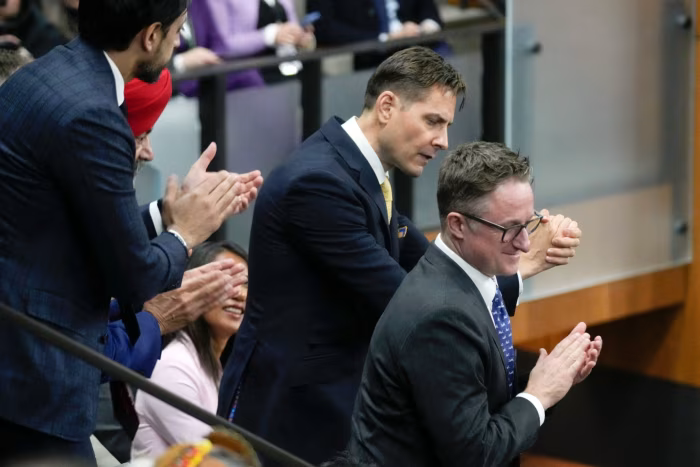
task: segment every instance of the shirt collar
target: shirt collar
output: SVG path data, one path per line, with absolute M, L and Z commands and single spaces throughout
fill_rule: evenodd
M 496 281 L 495 277 L 490 277 L 485 275 L 469 264 L 462 258 L 445 244 L 441 237 L 440 233 L 435 240 L 435 245 L 460 267 L 468 276 L 476 286 L 483 299 L 490 313 L 492 310 L 492 305 L 496 292 Z
M 124 89 L 125 85 L 123 77 L 121 73 L 116 65 L 106 52 L 103 52 L 108 62 L 114 77 L 115 83 L 116 97 L 118 106 L 122 105 L 124 101 Z
M 353 116 L 342 125 L 342 127 L 357 146 L 372 168 L 377 178 L 380 186 L 388 176 L 388 172 L 384 171 L 381 161 L 357 123 L 357 118 Z

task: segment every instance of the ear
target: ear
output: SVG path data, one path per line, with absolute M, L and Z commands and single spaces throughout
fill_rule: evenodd
M 151 53 L 157 49 L 159 45 L 163 38 L 163 33 L 162 25 L 159 21 L 150 25 L 143 30 L 142 31 L 142 36 L 141 45 L 143 49 L 147 52 Z
M 451 237 L 457 240 L 463 240 L 465 236 L 465 233 L 468 228 L 465 220 L 463 216 L 454 212 L 452 212 L 447 215 L 446 222 L 447 231 Z
M 391 117 L 399 108 L 400 103 L 397 95 L 391 91 L 385 90 L 378 97 L 375 104 L 375 110 L 377 114 L 377 117 L 381 123 L 385 123 L 389 121 Z

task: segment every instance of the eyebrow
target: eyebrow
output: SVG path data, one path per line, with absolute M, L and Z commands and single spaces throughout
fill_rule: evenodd
M 500 224 L 501 225 L 505 227 L 519 225 L 526 223 L 531 220 L 536 216 L 533 212 L 524 222 L 517 219 L 511 218 Z
M 444 118 L 444 117 L 437 113 L 431 113 L 427 114 L 426 118 L 431 119 L 435 119 L 439 121 L 437 122 L 443 123 L 447 123 L 448 126 L 451 126 L 453 122 L 451 122 Z

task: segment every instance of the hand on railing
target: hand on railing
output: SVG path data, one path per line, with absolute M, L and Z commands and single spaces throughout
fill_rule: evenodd
M 181 65 L 178 67 L 177 71 L 186 71 L 206 66 L 219 64 L 222 60 L 213 52 L 207 48 L 199 47 L 194 48 L 176 55 L 180 57 L 179 61 Z

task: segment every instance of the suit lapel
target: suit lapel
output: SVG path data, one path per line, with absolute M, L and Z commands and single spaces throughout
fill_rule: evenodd
M 381 186 L 380 186 L 376 175 L 367 162 L 366 166 L 360 171 L 359 184 L 371 197 L 381 212 L 384 220 L 385 225 L 389 225 L 388 215 L 386 207 L 386 202 L 381 190 Z M 360 155 L 364 159 L 364 156 Z
M 398 243 L 394 244 L 397 228 L 390 229 L 387 210 L 386 203 L 376 176 L 372 168 L 358 148 L 342 127 L 342 120 L 337 117 L 334 117 L 321 128 L 321 132 L 330 144 L 332 144 L 351 169 L 359 173 L 357 180 L 358 184 L 371 198 L 381 213 L 384 221 L 382 227 L 389 241 L 388 249 L 392 252 L 392 256 L 398 255 Z M 395 212 L 393 212 L 392 219 L 392 226 L 396 226 Z
M 502 347 L 500 343 L 500 339 L 493 323 L 493 322 L 489 323 L 490 334 L 492 342 L 496 347 L 500 356 L 502 370 L 505 377 L 505 385 L 506 391 L 508 388 L 507 382 L 508 380 L 508 375 L 505 358 Z M 488 314 L 488 309 L 486 309 L 486 310 Z
M 479 309 L 476 314 L 482 325 L 488 329 L 488 337 L 484 336 L 485 339 L 490 339 L 495 346 L 500 357 L 501 366 L 505 379 L 505 389 L 508 390 L 507 381 L 507 371 L 505 357 L 500 343 L 500 339 L 488 309 L 482 298 L 481 294 L 469 276 L 453 261 L 436 246 L 431 244 L 425 255 L 427 259 L 448 273 L 449 276 L 457 280 L 456 286 L 465 296 L 464 300 L 467 301 L 469 295 L 477 296 Z

